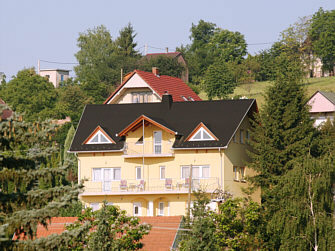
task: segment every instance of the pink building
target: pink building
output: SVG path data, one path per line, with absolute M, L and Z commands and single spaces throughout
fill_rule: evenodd
M 335 110 L 335 93 L 330 92 L 318 91 L 314 93 L 307 103 L 311 108 L 310 109 L 311 118 L 315 119 L 315 121 L 314 125 L 317 127 L 328 120 L 329 118 L 332 122 L 334 120 Z

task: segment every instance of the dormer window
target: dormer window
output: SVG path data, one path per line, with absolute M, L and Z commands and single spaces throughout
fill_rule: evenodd
M 84 142 L 84 144 L 115 144 L 115 142 L 99 125 Z
M 211 141 L 218 140 L 218 138 L 202 123 L 200 123 L 187 138 L 186 141 Z
M 215 140 L 204 128 L 200 128 L 196 134 L 192 137 L 191 137 L 189 141 L 202 141 Z

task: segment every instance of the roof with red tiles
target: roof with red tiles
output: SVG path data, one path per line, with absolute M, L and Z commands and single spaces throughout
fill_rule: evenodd
M 13 112 L 11 109 L 4 109 L 2 112 L 1 116 L 1 120 L 5 120 L 12 116 Z M 6 105 L 5 101 L 0 98 L 0 105 Z
M 151 72 L 147 72 L 139 70 L 134 70 L 128 78 L 120 85 L 118 87 L 106 100 L 103 104 L 107 104 L 114 96 L 128 81 L 134 74 L 138 74 L 160 97 L 166 92 L 173 96 L 173 101 L 201 101 L 202 99 L 184 82 L 181 79 L 174 77 L 163 75 L 156 75 Z M 184 96 L 187 100 L 183 99 Z
M 141 241 L 144 245 L 142 250 L 151 251 L 166 251 L 170 250 L 172 246 L 180 224 L 182 216 L 158 216 L 156 217 L 149 216 L 145 217 L 139 217 L 141 223 L 145 223 L 150 224 L 152 228 L 148 235 L 144 236 L 145 237 Z M 77 219 L 77 217 L 52 217 L 47 229 L 39 224 L 37 228 L 37 238 L 46 237 L 52 234 L 61 234 L 65 229 L 66 225 L 74 223 Z M 12 238 L 17 240 L 17 235 Z

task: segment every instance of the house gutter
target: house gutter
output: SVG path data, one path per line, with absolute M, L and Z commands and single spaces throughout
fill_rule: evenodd
M 227 149 L 227 145 L 223 147 L 206 147 L 202 148 L 198 147 L 197 149 L 197 147 L 191 148 L 172 148 L 172 150 L 204 150 L 219 149 Z
M 222 153 L 221 149 L 223 148 L 219 148 L 220 160 L 220 164 L 221 178 L 221 182 L 220 182 L 221 184 L 221 188 L 223 188 L 223 172 L 222 157 Z

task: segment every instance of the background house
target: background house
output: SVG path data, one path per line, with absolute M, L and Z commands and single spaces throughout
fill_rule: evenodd
M 164 75 L 159 75 L 159 71 L 157 67 L 153 67 L 152 72 L 148 72 L 136 70 L 126 75 L 123 82 L 106 100 L 104 104 L 138 103 L 156 102 L 160 102 L 164 93 L 168 93 L 172 95 L 174 101 L 201 101 L 200 97 L 184 82 L 181 79 Z
M 42 76 L 47 77 L 52 84 L 53 84 L 55 88 L 59 87 L 59 84 L 64 81 L 66 81 L 69 77 L 69 70 L 59 69 L 42 69 L 39 71 L 39 75 Z
M 330 92 L 318 91 L 311 96 L 307 103 L 310 107 L 310 113 L 312 119 L 316 119 L 314 124 L 316 127 L 327 121 L 327 119 L 334 120 L 335 110 L 335 93 Z

